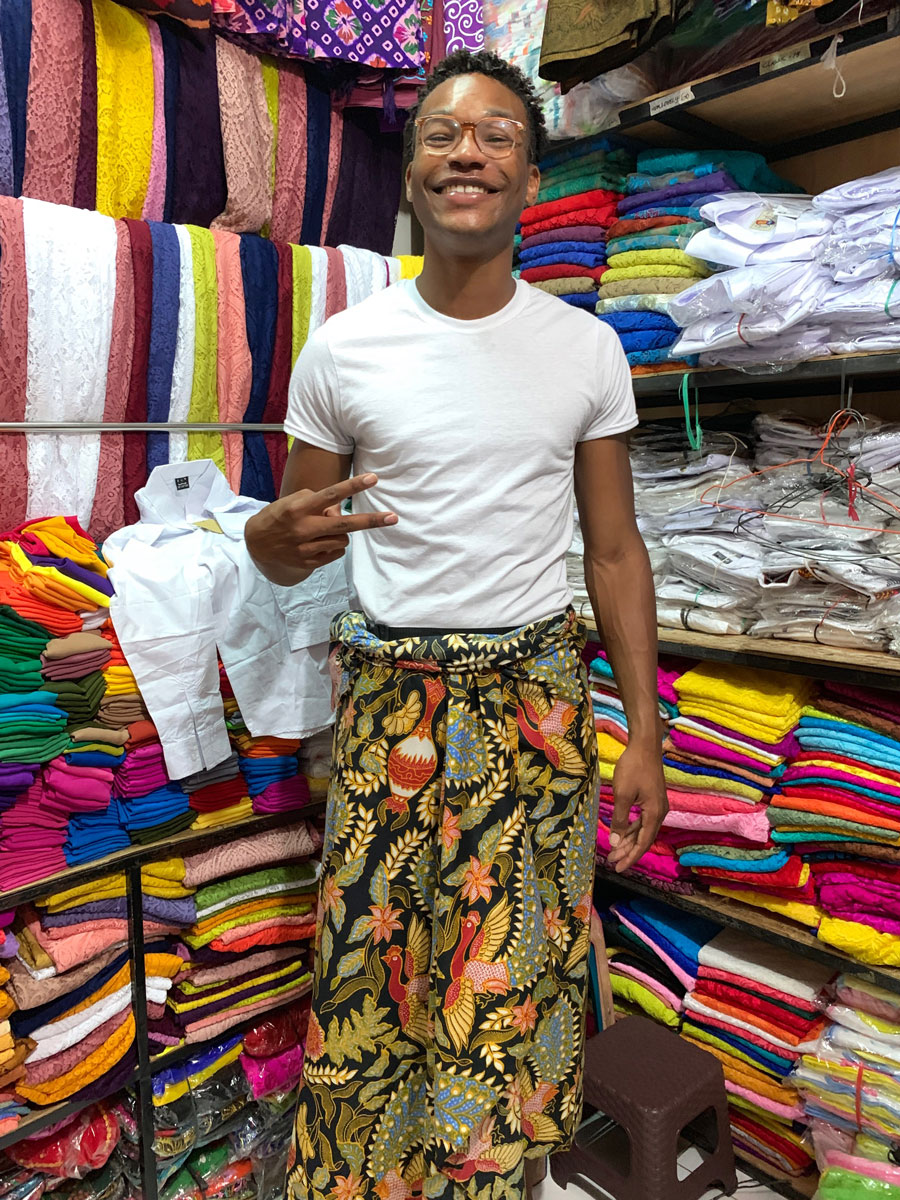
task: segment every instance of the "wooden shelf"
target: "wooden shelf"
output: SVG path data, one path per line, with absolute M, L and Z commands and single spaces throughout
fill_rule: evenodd
M 852 650 L 818 644 L 780 639 L 755 638 L 744 635 L 715 635 L 658 627 L 659 653 L 708 661 L 719 661 L 790 673 L 797 673 L 816 678 L 841 680 L 859 685 L 900 691 L 900 658 L 883 652 Z M 591 618 L 584 617 L 588 630 L 597 633 L 597 626 Z
M 810 39 L 756 60 L 671 88 L 620 111 L 619 126 L 630 135 L 655 145 L 691 141 L 695 144 L 762 151 L 770 161 L 784 160 L 825 146 L 834 145 L 900 125 L 900 77 L 896 69 L 900 23 L 896 7 L 860 25 L 855 10 L 826 30 L 818 26 Z M 842 37 L 837 58 L 847 89 L 839 100 L 833 94 L 835 74 L 820 64 L 838 31 Z
M 681 404 L 678 393 L 684 374 L 688 375 L 691 386 L 700 388 L 704 394 L 701 399 L 709 401 L 717 389 L 732 393 L 735 388 L 752 388 L 754 392 L 771 391 L 783 395 L 818 395 L 828 386 L 834 386 L 842 391 L 849 381 L 865 380 L 865 390 L 895 390 L 900 372 L 900 354 L 893 352 L 879 353 L 861 353 L 828 357 L 766 370 L 746 371 L 723 368 L 696 368 L 689 371 L 675 370 L 632 377 L 633 388 L 640 407 L 658 406 L 666 399 L 671 398 L 671 402 Z
M 598 863 L 596 879 L 603 887 L 621 889 L 714 921 L 820 962 L 837 972 L 846 971 L 895 993 L 900 993 L 900 969 L 874 966 L 863 963 L 821 942 L 810 931 L 795 923 L 764 910 L 722 897 L 701 893 L 687 895 L 664 890 L 629 874 L 620 875 Z
M 792 1177 L 771 1173 L 744 1158 L 739 1149 L 735 1146 L 735 1155 L 737 1159 L 739 1170 L 788 1200 L 812 1200 L 818 1188 L 818 1173 L 797 1177 Z
M 255 817 L 212 830 L 197 831 L 188 829 L 163 841 L 132 846 L 81 866 L 74 866 L 19 888 L 0 892 L 0 909 L 8 910 L 59 890 L 65 890 L 91 882 L 134 865 L 142 865 L 170 856 L 196 853 L 228 842 L 232 839 L 283 827 L 305 818 L 318 815 L 324 810 L 325 801 L 315 799 L 301 809 Z

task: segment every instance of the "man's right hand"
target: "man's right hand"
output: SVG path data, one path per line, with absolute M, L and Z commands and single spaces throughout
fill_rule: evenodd
M 303 581 L 317 568 L 337 560 L 345 554 L 351 533 L 397 524 L 398 515 L 388 512 L 359 514 L 342 512 L 341 505 L 346 499 L 371 488 L 377 483 L 377 475 L 368 474 L 348 479 L 319 491 L 301 490 L 277 500 L 251 517 L 245 528 L 245 540 L 251 556 L 262 573 L 275 584 L 291 586 Z

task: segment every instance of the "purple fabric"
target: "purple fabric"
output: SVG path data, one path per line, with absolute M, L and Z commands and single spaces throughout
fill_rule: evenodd
M 781 755 L 787 758 L 794 758 L 803 752 L 802 748 L 792 732 L 779 742 L 775 743 L 767 743 L 703 718 L 691 717 L 692 721 L 716 734 L 746 743 L 773 754 Z
M 127 919 L 127 903 L 125 897 L 90 902 L 56 914 L 46 914 L 41 918 L 44 928 L 64 927 L 95 919 Z M 196 906 L 193 897 L 172 900 L 145 894 L 143 898 L 143 909 L 146 917 L 168 924 L 191 925 L 196 921 Z
M 176 106 L 174 138 L 175 175 L 173 183 L 171 221 L 175 223 L 191 223 L 207 227 L 226 208 L 227 192 L 220 114 L 215 39 L 211 31 L 192 30 L 189 35 L 177 37 L 179 76 Z
M 869 709 L 895 722 L 900 723 L 900 701 L 885 692 L 874 691 L 843 683 L 830 681 L 826 681 L 824 687 L 826 692 L 836 696 L 843 701 L 865 709 Z
M 520 244 L 520 249 L 526 249 L 533 246 L 546 244 L 559 241 L 579 241 L 606 242 L 606 231 L 603 227 L 595 225 L 584 225 L 548 231 L 523 238 Z
M 5 82 L 5 74 L 3 60 L 2 40 L 0 43 L 0 195 L 10 196 L 14 194 L 13 150 L 12 138 L 12 131 Z
M 687 753 L 721 760 L 761 774 L 770 775 L 772 767 L 761 760 L 754 759 L 727 748 L 673 728 L 669 735 L 674 746 Z
M 308 44 L 305 32 L 305 14 L 300 6 L 295 4 L 272 6 L 260 4 L 253 0 L 236 0 L 236 11 L 228 13 L 212 13 L 212 23 L 228 30 L 230 34 L 252 39 L 248 44 L 254 51 L 271 50 L 272 53 L 304 58 L 308 56 Z
M 311 800 L 308 782 L 301 773 L 291 778 L 277 781 L 269 785 L 253 798 L 253 810 L 257 813 L 274 813 L 304 806 Z
M 35 565 L 56 568 L 59 572 L 76 581 L 110 597 L 114 594 L 114 590 L 110 582 L 105 578 L 83 567 L 67 558 L 63 558 L 46 555 L 37 555 L 26 552 L 26 557 Z
M 51 680 L 72 679 L 80 679 L 106 666 L 110 658 L 110 653 L 99 650 L 70 656 L 64 659 L 47 661 L 43 654 L 41 658 L 41 672 L 44 678 Z
M 390 0 L 374 3 L 364 0 L 305 0 L 306 34 L 312 57 L 334 59 L 406 72 L 417 71 L 424 62 L 424 40 L 422 35 L 418 0 Z M 461 13 L 469 7 L 477 7 L 480 23 L 481 0 L 452 0 Z
M 12 932 L 6 934 L 4 943 L 0 948 L 0 958 L 5 958 L 9 959 L 17 956 L 19 949 L 19 943 L 17 938 Z
M 444 0 L 443 8 L 444 34 L 446 45 L 446 55 L 461 49 L 476 51 L 484 48 L 483 0 Z
M 94 17 L 92 0 L 82 0 L 83 17 L 82 30 L 83 53 L 80 130 L 74 194 L 74 206 L 89 209 L 96 208 L 96 182 L 98 141 L 97 124 L 97 76 Z
M 326 234 L 322 239 L 322 245 L 337 246 L 344 243 L 386 255 L 391 255 L 401 187 L 402 135 L 381 133 L 381 112 L 373 109 L 346 108 L 344 117 L 338 185 Z
M 651 192 L 640 193 L 625 197 L 618 203 L 618 212 L 620 216 L 626 214 L 634 209 L 640 209 L 648 206 L 664 204 L 676 198 L 690 197 L 690 202 L 694 203 L 696 197 L 706 197 L 712 194 L 739 190 L 733 178 L 725 171 L 719 171 L 701 178 L 696 178 Z
M 0 763 L 0 789 L 22 791 L 31 786 L 40 769 L 40 764 Z

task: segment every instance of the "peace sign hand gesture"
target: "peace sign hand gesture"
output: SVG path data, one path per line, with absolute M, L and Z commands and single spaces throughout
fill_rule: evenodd
M 277 500 L 250 518 L 245 528 L 245 539 L 249 552 L 260 570 L 274 583 L 289 586 L 302 582 L 317 568 L 337 560 L 345 554 L 351 533 L 397 524 L 398 517 L 391 512 L 346 514 L 341 511 L 343 501 L 373 487 L 377 482 L 377 475 L 365 473 L 317 491 L 301 490 Z

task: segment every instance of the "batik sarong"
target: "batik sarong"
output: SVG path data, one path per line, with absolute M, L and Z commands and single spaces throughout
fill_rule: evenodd
M 446 634 L 386 643 L 373 635 L 361 614 L 348 614 L 336 624 L 340 669 L 334 764 L 323 853 L 314 993 L 287 1185 L 290 1200 L 402 1200 L 414 1196 L 519 1200 L 524 1190 L 524 1160 L 570 1146 L 580 1116 L 587 958 L 597 816 L 595 723 L 581 654 L 584 634 L 573 613 L 500 636 Z

